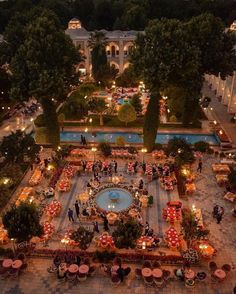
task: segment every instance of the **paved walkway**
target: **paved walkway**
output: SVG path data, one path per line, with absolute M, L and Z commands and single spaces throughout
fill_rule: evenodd
M 216 120 L 222 127 L 235 146 L 236 146 L 236 124 L 230 122 L 231 117 L 232 119 L 232 114 L 227 113 L 227 107 L 220 102 L 219 102 L 214 93 L 209 87 L 207 83 L 205 81 L 202 92 L 204 96 L 207 96 L 211 98 L 211 102 L 209 108 L 206 112 L 206 114 L 209 118 L 211 120 Z M 210 110 L 211 106 L 214 109 Z

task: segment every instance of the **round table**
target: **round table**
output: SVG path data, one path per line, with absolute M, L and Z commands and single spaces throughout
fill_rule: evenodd
M 149 268 L 143 268 L 142 270 L 142 274 L 144 277 L 148 277 L 152 276 L 152 270 Z
M 11 259 L 7 259 L 3 260 L 2 266 L 5 268 L 10 268 L 12 266 L 13 260 Z
M 217 269 L 214 273 L 215 276 L 220 279 L 224 279 L 226 276 L 226 272 L 221 269 Z
M 161 278 L 163 274 L 162 270 L 158 268 L 156 268 L 152 270 L 152 273 L 153 277 L 157 278 Z
M 89 269 L 89 267 L 88 266 L 84 264 L 85 265 L 81 265 L 79 268 L 79 272 L 82 274 L 84 274 L 88 273 Z
M 185 278 L 190 280 L 194 278 L 195 274 L 193 270 L 189 269 L 191 270 L 187 270 L 184 274 Z
M 77 273 L 79 270 L 79 266 L 76 264 L 72 264 L 68 267 L 68 271 L 73 274 L 73 273 Z
M 20 260 L 15 260 L 12 264 L 12 268 L 17 269 L 19 269 L 23 264 L 24 263 Z

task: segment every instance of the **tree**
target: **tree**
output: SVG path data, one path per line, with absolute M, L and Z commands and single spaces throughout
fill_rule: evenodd
M 104 33 L 100 31 L 96 31 L 90 34 L 89 45 L 92 51 L 91 53 L 92 63 L 92 75 L 96 82 L 99 82 L 103 84 L 101 85 L 106 85 L 112 80 L 114 80 L 118 72 L 118 71 L 114 66 L 110 66 L 108 63 L 107 59 L 106 50 L 107 39 Z
M 184 238 L 187 243 L 188 248 L 192 246 L 193 241 L 198 240 L 205 237 L 209 234 L 209 230 L 205 230 L 199 227 L 198 222 L 196 219 L 195 214 L 189 209 L 183 209 L 182 212 L 182 221 L 181 225 L 184 233 Z
M 125 122 L 126 126 L 127 126 L 128 123 L 136 120 L 136 113 L 135 109 L 131 104 L 127 103 L 124 103 L 120 108 L 118 114 L 118 119 L 123 122 Z
M 139 79 L 137 74 L 134 69 L 132 65 L 131 65 L 123 71 L 116 79 L 116 85 L 119 87 L 137 87 L 139 83 Z
M 5 101 L 5 102 L 9 100 L 9 93 L 11 86 L 11 82 L 10 77 L 4 69 L 0 67 L 0 102 Z
M 142 106 L 140 98 L 140 94 L 134 94 L 132 97 L 130 104 L 131 102 L 131 104 L 134 108 L 137 114 L 138 114 L 142 112 Z
M 29 23 L 25 28 L 26 34 L 23 44 L 19 46 L 17 51 L 11 62 L 11 67 L 13 75 L 13 86 L 11 92 L 13 98 L 25 100 L 32 95 L 41 102 L 44 113 L 46 125 L 50 142 L 55 149 L 58 145 L 60 140 L 59 132 L 59 128 L 56 111 L 55 104 L 52 98 L 59 99 L 66 97 L 70 84 L 74 84 L 76 80 L 76 74 L 74 65 L 80 61 L 80 56 L 69 37 L 65 35 L 58 25 L 56 17 L 49 18 L 47 14 L 36 18 Z
M 139 5 L 132 5 L 129 9 L 125 11 L 125 15 L 124 13 L 121 22 L 122 22 L 122 26 L 126 29 L 138 30 L 142 30 L 145 26 L 147 22 L 147 17 L 145 11 L 143 7 Z
M 181 81 L 191 79 L 198 73 L 199 61 L 198 52 L 198 48 L 186 42 L 186 33 L 184 28 L 179 21 L 163 19 L 160 21 L 159 20 L 151 21 L 145 31 L 145 35 L 141 33 L 136 39 L 134 48 L 131 52 L 131 62 L 133 63 L 134 69 L 138 74 L 142 76 L 153 95 L 150 101 L 158 112 L 154 120 L 152 118 L 154 112 L 153 107 L 148 107 L 145 117 L 144 132 L 144 142 L 149 150 L 153 147 L 159 123 L 159 118 L 155 119 L 159 116 L 159 104 L 161 88 L 166 88 L 170 82 L 175 84 Z M 155 99 L 159 100 L 155 103 Z
M 61 111 L 62 112 L 64 113 L 67 120 L 79 120 L 85 117 L 88 113 L 88 104 L 86 101 L 86 100 L 83 95 L 80 94 L 80 91 L 74 91 L 71 96 L 67 99 L 62 108 Z
M 137 239 L 141 237 L 142 233 L 142 226 L 134 220 L 131 219 L 124 223 L 123 222 L 119 222 L 116 228 L 112 234 L 113 238 L 114 238 L 115 246 L 120 249 L 124 248 L 127 249 L 132 248 L 132 249 L 136 247 L 136 243 Z
M 58 120 L 59 124 L 61 127 L 61 128 L 63 132 L 64 125 L 65 117 L 64 113 L 60 113 L 58 116 Z
M 99 115 L 100 122 L 100 126 L 103 126 L 103 116 L 108 109 L 108 107 L 104 99 L 102 98 L 95 97 L 91 97 L 88 102 L 88 107 L 91 112 L 96 113 Z
M 21 202 L 19 206 L 14 206 L 8 211 L 6 213 L 3 217 L 3 224 L 6 229 L 8 233 L 9 238 L 15 238 L 19 242 L 24 241 L 28 241 L 34 236 L 38 236 L 38 237 L 42 236 L 43 232 L 43 228 L 40 224 L 40 218 L 39 213 L 36 207 L 33 203 Z
M 112 150 L 111 146 L 109 142 L 100 142 L 98 146 L 98 150 L 100 150 L 103 155 L 103 156 L 107 157 L 111 155 L 112 154 Z
M 13 131 L 10 135 L 3 137 L 2 141 L 0 145 L 0 152 L 1 154 L 5 159 L 7 163 L 20 163 L 24 162 L 25 155 L 29 158 L 32 163 L 40 150 L 40 146 L 36 144 L 34 139 L 30 134 L 26 134 L 23 132 L 19 130 L 17 130 L 14 134 Z
M 82 226 L 80 226 L 76 231 L 72 233 L 71 238 L 73 240 L 78 243 L 78 247 L 83 250 L 86 250 L 89 246 L 93 238 L 94 234 L 94 233 L 88 230 Z
M 155 144 L 156 137 L 159 124 L 159 110 L 160 104 L 159 106 L 160 97 L 160 93 L 158 92 L 154 92 L 154 90 L 151 94 L 149 104 L 148 102 L 147 110 L 145 114 L 144 121 L 143 134 L 144 132 L 144 145 L 147 149 L 148 153 L 152 151 Z

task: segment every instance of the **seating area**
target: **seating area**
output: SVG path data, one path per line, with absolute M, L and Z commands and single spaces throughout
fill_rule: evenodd
M 26 271 L 26 270 L 28 266 L 25 255 L 22 253 L 21 253 L 15 258 L 10 259 L 12 258 L 5 259 L 0 261 L 0 275 L 1 279 L 14 278 L 12 279 L 16 278 L 21 274 Z

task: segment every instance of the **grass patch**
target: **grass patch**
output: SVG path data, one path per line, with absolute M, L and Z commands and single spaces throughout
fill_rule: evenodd
M 103 119 L 104 121 L 104 127 L 125 128 L 143 128 L 144 122 L 144 117 L 138 117 L 135 121 L 131 122 L 126 126 L 125 123 L 120 121 L 117 116 L 114 116 L 104 115 Z M 100 127 L 99 121 L 99 117 L 96 115 L 92 115 L 88 117 L 93 119 L 91 123 L 87 122 L 85 123 L 81 123 L 76 121 L 65 122 L 64 125 L 66 127 L 89 127 L 93 126 L 96 127 Z M 185 129 L 187 128 L 191 129 L 193 128 L 200 129 L 200 127 L 196 127 L 192 125 L 185 127 L 181 124 L 160 124 L 160 129 L 165 128 L 172 129 L 181 128 Z

